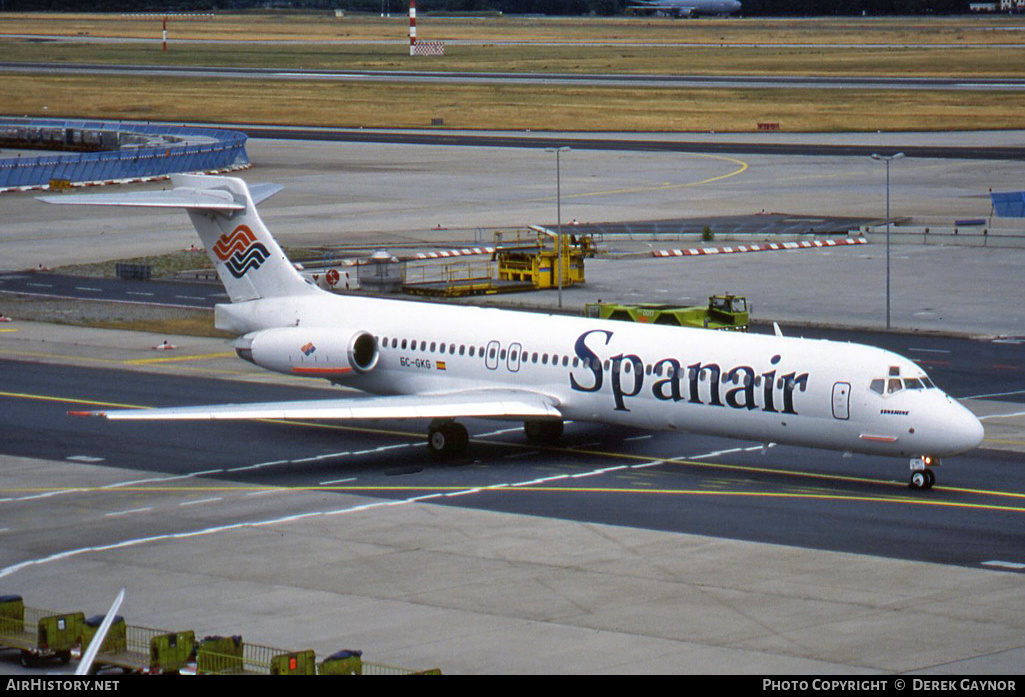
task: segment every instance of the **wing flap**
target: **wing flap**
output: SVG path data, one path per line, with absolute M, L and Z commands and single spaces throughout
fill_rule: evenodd
M 514 390 L 482 390 L 433 395 L 414 395 L 241 404 L 232 404 L 128 410 L 77 412 L 68 412 L 74 415 L 103 417 L 112 420 L 232 420 L 277 419 L 330 420 L 489 417 L 517 419 L 524 418 L 562 418 L 553 398 L 533 392 Z

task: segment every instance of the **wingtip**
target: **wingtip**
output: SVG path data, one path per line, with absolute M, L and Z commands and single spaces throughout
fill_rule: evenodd
M 71 416 L 82 417 L 106 417 L 106 412 L 88 411 L 68 411 L 67 414 Z

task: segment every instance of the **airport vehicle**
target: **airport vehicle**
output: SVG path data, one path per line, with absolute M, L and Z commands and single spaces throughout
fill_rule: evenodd
M 129 625 L 120 616 L 116 616 L 94 659 L 96 669 L 118 668 L 127 673 L 158 674 L 177 673 L 192 660 L 195 648 L 194 631 L 174 632 Z M 95 616 L 85 620 L 82 637 L 83 643 L 94 640 L 94 633 L 106 616 Z
M 320 419 L 430 419 L 428 446 L 437 455 L 460 456 L 469 448 L 468 430 L 456 419 L 476 417 L 522 420 L 528 439 L 550 443 L 562 436 L 564 419 L 591 421 L 654 429 L 675 429 L 750 440 L 910 458 L 913 488 L 930 488 L 938 458 L 969 451 L 981 444 L 984 429 L 974 415 L 937 387 L 917 364 L 897 354 L 865 345 L 735 332 L 709 332 L 696 329 L 328 293 L 304 281 L 265 227 L 255 206 L 281 188 L 264 184 L 250 186 L 238 178 L 173 174 L 171 191 L 42 197 L 46 202 L 185 208 L 231 299 L 215 308 L 215 326 L 239 335 L 234 345 L 239 356 L 267 369 L 357 388 L 374 396 L 283 402 L 77 412 L 117 420 Z
M 726 16 L 740 11 L 742 4 L 737 0 L 633 0 L 633 4 L 627 5 L 626 9 L 637 11 L 648 11 L 678 18 L 686 18 L 700 16 Z
M 21 665 L 28 667 L 49 658 L 56 658 L 63 664 L 69 663 L 73 649 L 79 646 L 81 639 L 81 629 L 84 618 L 83 613 L 77 612 L 58 614 L 25 606 L 22 597 L 18 595 L 0 595 L 0 648 L 19 649 Z
M 608 319 L 674 326 L 687 326 L 721 330 L 747 331 L 749 318 L 748 305 L 745 297 L 731 294 L 718 294 L 709 297 L 707 306 L 682 306 L 659 303 L 622 304 L 606 302 L 586 303 L 584 312 L 585 316 Z

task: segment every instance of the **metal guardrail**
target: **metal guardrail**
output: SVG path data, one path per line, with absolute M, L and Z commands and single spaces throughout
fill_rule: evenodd
M 27 187 L 42 187 L 52 180 L 65 180 L 76 183 L 103 182 L 154 177 L 180 172 L 207 172 L 248 166 L 249 160 L 245 148 L 247 135 L 234 131 L 166 125 L 151 125 L 121 122 L 43 119 L 1 119 L 0 125 L 12 125 L 105 130 L 152 136 L 167 136 L 206 141 L 192 144 L 173 142 L 108 151 L 0 159 L 0 190 Z

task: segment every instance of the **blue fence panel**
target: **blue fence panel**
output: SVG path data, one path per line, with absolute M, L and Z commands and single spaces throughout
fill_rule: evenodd
M 1025 218 L 1025 192 L 1009 192 L 999 193 L 993 192 L 991 198 L 995 213 L 998 217 L 1017 218 Z
M 0 189 L 15 187 L 44 186 L 52 179 L 66 179 L 75 183 L 161 176 L 173 173 L 221 170 L 248 166 L 249 160 L 245 148 L 247 136 L 238 132 L 185 126 L 140 124 L 109 121 L 40 119 L 0 119 L 0 125 L 15 125 L 36 127 L 108 130 L 154 136 L 168 136 L 185 139 L 209 139 L 209 142 L 158 145 L 146 147 L 125 147 L 119 150 L 53 156 L 9 158 L 0 159 Z

